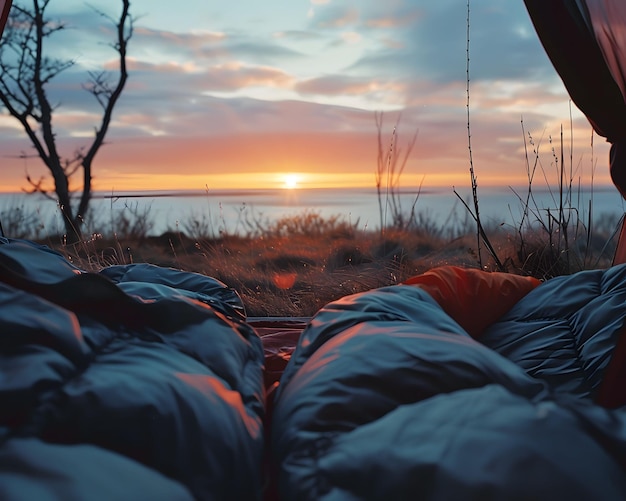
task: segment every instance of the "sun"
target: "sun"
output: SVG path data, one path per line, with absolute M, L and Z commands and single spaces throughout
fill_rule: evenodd
M 297 175 L 293 174 L 287 174 L 284 178 L 284 187 L 287 189 L 294 189 L 298 187 L 298 182 L 299 180 Z

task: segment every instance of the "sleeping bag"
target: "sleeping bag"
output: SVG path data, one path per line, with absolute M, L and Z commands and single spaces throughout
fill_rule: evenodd
M 81 499 L 122 500 L 261 499 L 262 482 L 264 391 L 261 377 L 264 360 L 262 342 L 245 320 L 239 296 L 223 284 L 205 276 L 143 264 L 107 267 L 100 273 L 84 273 L 54 251 L 30 242 L 0 238 L 0 500 Z
M 271 322 L 247 319 L 239 296 L 224 284 L 206 276 L 143 264 L 113 266 L 88 274 L 49 248 L 25 241 L 0 238 L 0 500 L 48 499 L 285 500 L 475 499 L 480 500 L 626 499 L 626 413 L 625 368 L 626 265 L 556 278 L 543 283 L 531 278 L 448 266 L 434 269 L 403 283 L 342 298 L 323 307 L 308 323 L 288 322 L 277 332 Z
M 272 471 L 280 500 L 378 500 L 382 499 L 483 500 L 626 499 L 626 409 L 607 409 L 596 402 L 626 315 L 626 265 L 553 279 L 542 284 L 527 278 L 448 267 L 436 269 L 403 284 L 345 297 L 322 308 L 304 331 L 284 373 L 276 395 L 272 429 Z

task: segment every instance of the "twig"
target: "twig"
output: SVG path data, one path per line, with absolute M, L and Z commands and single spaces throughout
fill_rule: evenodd
M 497 267 L 500 271 L 504 271 L 505 269 L 492 246 L 481 222 L 479 208 L 479 203 L 477 187 L 478 186 L 473 163 L 473 157 L 471 139 L 470 110 L 470 0 L 467 1 L 467 34 L 466 57 L 466 89 L 467 103 L 466 101 L 467 117 L 468 145 L 469 154 L 470 172 L 474 213 L 456 191 L 453 191 L 456 195 L 470 212 L 476 223 L 477 229 L 477 247 L 479 266 L 483 268 L 481 249 L 481 239 L 487 247 L 495 262 Z

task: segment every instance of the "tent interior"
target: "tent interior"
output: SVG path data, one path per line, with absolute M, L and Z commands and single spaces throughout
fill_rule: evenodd
M 106 266 L 97 272 L 82 270 L 55 250 L 35 242 L 1 236 L 0 249 L 0 499 L 304 500 L 459 499 L 503 500 L 626 499 L 626 238 L 621 238 L 614 265 L 541 281 L 531 277 L 443 265 L 398 284 L 347 296 L 323 306 L 312 318 L 248 317 L 239 295 L 224 283 L 204 275 L 142 263 Z M 538 35 L 573 99 L 594 126 L 613 146 L 609 165 L 618 190 L 626 194 L 624 81 L 625 49 L 626 4 L 605 0 L 524 0 Z M 0 0 L 0 23 L 6 23 L 11 1 Z M 578 69 L 583 58 L 598 71 L 581 74 Z

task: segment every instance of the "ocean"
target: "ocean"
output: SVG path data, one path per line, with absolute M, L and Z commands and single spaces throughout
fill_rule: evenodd
M 91 232 L 108 232 L 121 215 L 131 219 L 136 215 L 148 214 L 151 222 L 150 235 L 159 235 L 169 231 L 190 233 L 200 230 L 216 235 L 222 232 L 245 235 L 255 228 L 271 225 L 282 218 L 294 217 L 309 212 L 325 218 L 335 217 L 363 230 L 378 230 L 381 225 L 381 214 L 376 190 L 372 188 L 354 188 L 350 189 L 302 189 L 182 191 L 95 192 L 92 202 L 92 215 L 86 219 L 86 229 Z M 461 229 L 473 224 L 471 217 L 461 199 L 473 208 L 470 188 L 457 188 L 458 197 L 452 189 L 440 188 L 402 191 L 397 199 L 403 212 L 408 214 L 413 208 L 421 224 L 434 228 Z M 0 221 L 6 229 L 9 218 L 24 217 L 24 221 L 35 220 L 45 234 L 63 233 L 62 223 L 56 202 L 38 194 L 0 194 Z M 564 205 L 572 215 L 587 223 L 590 211 L 594 224 L 613 223 L 626 211 L 625 203 L 612 185 L 588 190 L 572 190 L 572 197 Z M 487 226 L 519 225 L 523 215 L 525 188 L 478 188 L 481 221 Z M 560 207 L 558 191 L 534 190 L 533 195 L 531 220 L 539 216 L 546 218 L 549 209 L 553 215 Z M 380 199 L 383 205 L 382 218 L 386 225 L 390 224 L 394 212 L 390 205 L 391 198 L 383 192 Z

